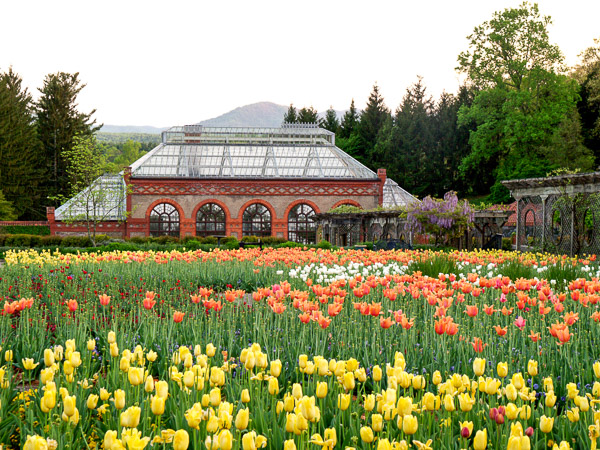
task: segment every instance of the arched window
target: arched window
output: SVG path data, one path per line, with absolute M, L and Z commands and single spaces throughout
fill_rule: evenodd
M 266 206 L 256 203 L 247 207 L 244 212 L 242 220 L 243 224 L 243 236 L 271 236 L 271 215 L 269 210 Z
M 168 203 L 161 203 L 154 207 L 150 215 L 150 236 L 162 236 L 164 235 L 180 237 L 180 219 L 178 210 L 172 205 Z
M 209 236 L 224 235 L 225 233 L 226 219 L 224 210 L 218 205 L 214 203 L 210 203 L 203 205 L 199 208 L 196 218 L 196 236 Z
M 317 228 L 316 223 L 312 219 L 315 214 L 313 208 L 306 204 L 298 204 L 290 210 L 288 217 L 288 240 L 305 244 L 312 244 L 316 243 L 316 234 Z

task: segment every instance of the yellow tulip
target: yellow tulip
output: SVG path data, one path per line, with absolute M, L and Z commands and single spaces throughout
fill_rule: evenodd
M 429 392 L 426 392 L 423 397 L 422 402 L 423 409 L 427 410 L 428 411 L 432 411 L 436 409 L 436 397 L 433 393 Z M 462 408 L 462 401 L 461 403 L 461 410 Z M 460 401 L 460 397 L 459 395 L 459 399 Z
M 133 386 L 137 386 L 143 383 L 144 381 L 144 368 L 142 367 L 130 367 L 128 371 L 128 379 L 131 385 Z
M 545 400 L 545 406 L 551 408 L 555 405 L 557 398 L 553 391 L 549 391 L 546 395 Z
M 398 415 L 403 416 L 410 415 L 412 412 L 412 397 L 400 397 L 397 402 L 397 407 Z
M 279 392 L 279 386 L 277 378 L 270 378 L 268 384 L 268 391 L 270 395 L 277 395 Z
M 506 377 L 508 373 L 508 366 L 507 362 L 499 362 L 496 369 L 498 376 L 502 378 Z
M 370 443 L 373 442 L 374 438 L 374 434 L 372 429 L 371 428 L 371 427 L 366 426 L 360 428 L 360 436 L 362 441 L 366 443 Z
M 120 355 L 118 346 L 116 342 L 114 342 L 110 344 L 110 353 L 111 357 L 116 358 Z
M 354 375 L 352 372 L 348 372 L 343 375 L 343 386 L 346 391 L 351 391 L 353 390 L 355 386 L 355 382 Z
M 297 450 L 297 448 L 293 439 L 289 439 L 291 440 L 286 440 L 284 443 L 284 450 Z
M 552 431 L 554 422 L 554 418 L 550 418 L 545 416 L 546 415 L 542 415 L 540 418 L 540 430 L 544 433 L 549 433 Z
M 513 374 L 511 381 L 517 390 L 521 390 L 525 384 L 524 378 L 520 372 Z
M 567 387 L 567 395 L 569 399 L 574 400 L 577 395 L 578 395 L 579 391 L 577 388 L 577 385 L 574 383 L 568 383 L 566 387 Z
M 595 377 L 600 379 L 600 361 L 596 361 L 593 365 L 593 372 L 594 370 Z
M 155 383 L 155 386 L 157 394 L 157 395 L 166 399 L 168 396 L 168 384 L 165 380 L 160 380 Z
M 350 394 L 338 394 L 338 408 L 343 411 L 347 410 L 350 404 L 351 397 Z
M 130 367 L 130 360 L 128 357 L 124 356 L 120 359 L 120 364 L 119 366 L 121 371 L 124 372 L 128 372 Z
M 529 420 L 529 419 L 531 416 L 531 406 L 526 404 L 520 408 L 520 410 L 519 417 L 523 420 Z
M 218 436 L 218 439 L 220 450 L 231 450 L 233 446 L 233 437 L 231 433 L 228 429 L 225 429 L 220 432 Z
M 543 381 L 544 390 L 547 392 L 554 391 L 553 381 L 552 378 L 548 377 L 545 377 Z
M 236 429 L 241 430 L 239 431 L 244 430 L 248 427 L 249 419 L 249 410 L 250 409 L 246 408 L 244 409 L 240 409 L 237 414 L 235 420 L 235 425 Z
M 579 408 L 576 407 L 570 410 L 567 410 L 567 416 L 570 422 L 574 423 L 580 421 Z
M 528 363 L 528 374 L 533 377 L 534 375 L 535 377 L 538 373 L 538 362 L 533 360 L 529 360 Z
M 255 439 L 256 434 L 255 431 L 244 434 L 242 438 L 242 450 L 256 450 L 256 446 Z
M 88 397 L 86 404 L 87 408 L 90 409 L 95 409 L 97 405 L 99 398 L 99 396 L 95 394 L 90 394 Z
M 364 407 L 366 411 L 371 411 L 374 409 L 375 405 L 375 395 L 373 394 L 368 394 L 370 395 L 366 395 L 365 398 Z
M 189 440 L 190 442 L 188 431 L 181 429 L 176 431 L 173 437 L 173 450 L 187 450 L 189 446 Z
M 110 397 L 111 394 L 105 388 L 101 388 L 100 391 L 100 399 L 103 401 L 107 401 Z
M 63 400 L 63 404 L 64 412 L 67 416 L 71 416 L 75 413 L 76 405 L 76 397 L 67 395 Z
M 485 371 L 486 359 L 479 358 L 475 358 L 473 362 L 473 370 L 476 376 L 482 376 Z
M 115 408 L 119 410 L 123 409 L 125 406 L 125 393 L 123 390 L 119 389 L 114 392 L 114 400 Z
M 210 398 L 210 404 L 215 407 L 219 405 L 221 402 L 221 390 L 218 388 L 213 388 L 210 392 L 209 394 Z
M 512 420 L 516 419 L 520 411 L 520 407 L 519 409 L 515 404 L 511 402 L 511 403 L 507 404 L 505 408 L 505 414 L 508 419 Z
M 455 407 L 454 398 L 452 395 L 446 394 L 444 397 L 444 409 L 449 412 L 453 412 L 456 408 Z
M 507 399 L 511 401 L 511 402 L 516 400 L 518 393 L 516 387 L 511 383 L 507 385 L 505 394 L 506 394 Z
M 141 412 L 141 408 L 137 406 L 132 406 L 120 414 L 120 422 L 121 426 L 129 428 L 136 428 L 139 424 Z
M 421 390 L 425 388 L 426 384 L 425 378 L 420 375 L 418 375 L 413 377 L 412 381 L 412 385 L 413 389 L 417 390 Z
M 69 357 L 69 361 L 75 368 L 79 367 L 82 363 L 80 352 L 73 351 L 70 355 Z
M 301 384 L 297 383 L 294 383 L 292 387 L 292 396 L 297 400 L 298 400 L 303 397 L 303 393 Z
M 507 450 L 530 450 L 530 440 L 528 436 L 510 436 L 508 442 Z
M 432 380 L 433 384 L 437 386 L 438 385 L 442 382 L 442 378 L 441 373 L 437 370 L 433 373 Z
M 276 360 L 271 362 L 270 365 L 270 374 L 275 377 L 279 377 L 281 373 L 282 365 L 281 361 L 278 359 Z
M 55 362 L 55 356 L 53 350 L 49 349 L 45 349 L 44 352 L 44 363 L 46 367 L 48 367 L 52 366 Z
M 458 395 L 460 409 L 464 412 L 469 412 L 472 408 L 475 402 L 475 401 L 468 393 L 464 393 Z
M 375 382 L 379 382 L 382 378 L 382 370 L 380 366 L 378 365 L 377 365 L 373 367 L 373 379 Z
M 165 402 L 166 398 L 158 396 L 151 396 L 150 402 L 151 404 L 151 410 L 154 415 L 161 415 L 164 413 L 165 409 Z
M 23 450 L 46 450 L 48 447 L 47 441 L 43 437 L 36 435 L 32 436 L 28 435 L 26 441 L 24 445 Z
M 41 405 L 40 405 L 43 412 L 47 413 L 51 410 L 56 406 L 56 391 L 54 390 L 46 390 L 41 400 Z
M 216 352 L 216 348 L 212 343 L 208 343 L 206 347 L 206 352 L 205 352 L 207 356 L 213 358 Z
M 86 342 L 87 347 L 88 351 L 92 351 L 94 350 L 96 346 L 96 341 L 93 339 L 91 339 Z
M 326 397 L 328 390 L 328 386 L 326 382 L 317 382 L 316 393 L 317 398 L 321 399 Z
M 410 435 L 411 435 L 415 434 L 418 428 L 418 421 L 417 417 L 411 415 L 407 415 L 403 417 L 403 422 L 402 427 L 404 433 Z
M 199 404 L 197 402 L 192 408 L 188 409 L 184 415 L 189 427 L 197 430 L 199 429 L 199 425 L 202 420 L 202 410 Z
M 383 416 L 380 414 L 373 414 L 371 418 L 372 422 L 372 429 L 374 432 L 378 432 L 382 431 L 383 427 Z
M 31 358 L 24 358 L 26 359 L 22 359 L 22 364 L 24 369 L 27 370 L 33 370 L 40 364 L 38 363 L 34 363 L 34 360 Z
M 146 378 L 144 385 L 144 388 L 145 392 L 149 393 L 154 391 L 155 387 L 155 385 L 153 377 L 150 375 L 149 374 Z
M 487 429 L 482 429 L 484 430 L 478 430 L 475 435 L 473 442 L 473 446 L 474 450 L 485 450 L 487 447 L 488 436 L 487 433 Z
M 49 381 L 53 381 L 54 377 L 54 370 L 50 368 L 45 368 L 47 369 L 42 369 L 40 375 L 40 384 L 42 385 L 46 385 Z M 2 377 L 0 377 L 0 384 L 2 381 Z

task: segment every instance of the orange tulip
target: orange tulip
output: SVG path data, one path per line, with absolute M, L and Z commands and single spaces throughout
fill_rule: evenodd
M 100 304 L 103 306 L 107 306 L 110 303 L 111 297 L 106 295 L 107 294 L 101 294 L 99 297 Z
M 387 329 L 391 327 L 394 323 L 394 322 L 391 318 L 387 318 L 381 317 L 380 320 L 380 326 L 385 329 Z
M 148 310 L 152 309 L 152 308 L 156 303 L 156 301 L 151 297 L 146 297 L 143 302 L 143 307 Z
M 78 306 L 78 304 L 76 300 L 68 300 L 68 301 L 67 305 L 70 312 L 74 312 L 77 310 Z
M 466 311 L 465 311 L 468 316 L 473 317 L 477 316 L 478 312 L 478 307 L 475 305 L 466 305 Z
M 502 336 L 501 337 L 507 334 L 507 327 L 502 328 L 502 327 L 496 325 L 494 328 L 498 336 Z
M 181 322 L 183 319 L 185 315 L 185 313 L 177 311 L 175 311 L 173 317 L 174 322 L 177 323 Z
M 476 337 L 475 337 L 472 343 L 471 343 L 474 349 L 477 353 L 481 353 L 483 350 L 487 345 L 488 344 L 483 344 L 481 339 Z

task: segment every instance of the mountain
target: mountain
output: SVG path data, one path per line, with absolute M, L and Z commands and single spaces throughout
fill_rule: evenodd
M 103 125 L 100 131 L 103 133 L 132 133 L 155 134 L 159 134 L 168 128 L 159 128 L 151 126 L 134 126 L 112 125 Z
M 199 122 L 198 124 L 213 127 L 280 127 L 288 107 L 270 102 L 260 102 L 240 107 L 214 118 Z
M 239 107 L 217 117 L 198 122 L 197 124 L 212 127 L 278 127 L 282 124 L 284 116 L 289 106 L 280 105 L 270 102 L 260 102 Z M 101 130 L 102 133 L 134 133 L 159 134 L 167 128 L 160 128 L 148 126 L 132 126 L 104 125 Z M 342 118 L 345 111 L 336 111 L 339 121 Z M 325 112 L 320 112 L 318 117 L 322 118 L 325 116 Z M 184 125 L 182 124 L 172 124 L 175 125 Z

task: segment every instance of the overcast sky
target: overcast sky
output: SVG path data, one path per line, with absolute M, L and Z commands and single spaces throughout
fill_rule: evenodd
M 36 98 L 45 74 L 59 71 L 78 72 L 87 86 L 79 97 L 80 109 L 87 112 L 95 107 L 98 122 L 107 124 L 168 126 L 192 123 L 219 115 L 239 106 L 261 101 L 314 107 L 321 111 L 332 105 L 336 110 L 347 109 L 353 96 L 358 108 L 363 107 L 374 82 L 378 83 L 388 106 L 395 110 L 406 90 L 421 74 L 430 93 L 436 96 L 444 90 L 454 92 L 460 82 L 455 70 L 457 55 L 468 47 L 466 37 L 495 11 L 519 5 L 520 1 L 503 0 L 319 1 L 161 1 L 46 1 L 23 1 L 3 2 L 0 30 L 0 71 L 11 65 Z M 600 37 L 600 0 L 539 0 L 541 13 L 552 17 L 551 40 L 560 46 L 568 64 L 576 63 L 578 54 Z

